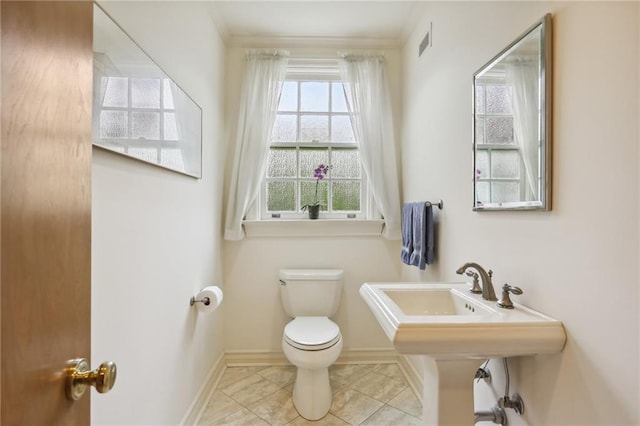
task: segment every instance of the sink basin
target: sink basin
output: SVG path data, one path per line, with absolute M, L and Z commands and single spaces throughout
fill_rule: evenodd
M 360 288 L 360 293 L 398 352 L 404 354 L 419 354 L 442 358 L 482 358 L 518 356 L 561 352 L 566 339 L 562 323 L 548 316 L 516 303 L 514 309 L 510 310 L 497 307 L 496 303 L 483 300 L 480 295 L 468 293 L 469 283 L 366 283 Z
M 404 354 L 422 355 L 423 365 L 423 423 L 432 426 L 474 425 L 473 377 L 476 369 L 488 358 L 558 353 L 563 349 L 567 337 L 561 322 L 519 304 L 514 304 L 514 309 L 497 308 L 496 302 L 484 301 L 479 295 L 469 293 L 470 284 L 466 283 L 364 283 L 360 289 L 360 294 L 399 353 Z
M 492 314 L 494 311 L 480 304 L 475 303 L 472 299 L 466 297 L 455 290 L 447 288 L 442 289 L 438 288 L 427 287 L 418 289 L 390 289 L 382 290 L 385 295 L 400 309 L 405 316 L 417 316 L 430 315 L 439 316 Z

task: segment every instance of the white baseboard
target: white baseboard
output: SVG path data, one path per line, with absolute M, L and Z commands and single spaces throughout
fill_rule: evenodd
M 397 363 L 399 356 L 394 349 L 386 349 L 372 348 L 370 349 L 348 350 L 343 350 L 335 364 L 388 364 Z
M 290 365 L 290 363 L 281 351 L 230 351 L 225 353 L 226 366 L 271 366 Z M 335 364 L 374 364 L 398 363 L 398 354 L 392 349 L 384 349 L 372 348 L 374 349 L 343 350 Z
M 418 399 L 422 400 L 423 386 L 423 375 L 417 369 L 413 363 L 409 360 L 407 356 L 401 355 L 398 358 L 398 363 L 403 373 L 414 393 L 418 398 Z
M 214 364 L 206 379 L 198 392 L 194 400 L 188 409 L 185 415 L 179 424 L 181 426 L 191 426 L 195 425 L 210 398 L 217 386 L 227 365 L 225 361 L 225 354 L 223 353 Z
M 225 359 L 226 365 L 231 367 L 244 366 L 276 366 L 291 365 L 281 351 L 229 351 L 225 353 Z
M 201 415 L 221 378 L 226 367 L 245 366 L 272 366 L 291 365 L 281 351 L 231 351 L 222 354 L 212 368 L 206 379 L 179 425 L 184 426 L 194 426 Z M 373 349 L 343 350 L 335 364 L 386 364 L 399 363 L 402 358 L 392 349 Z M 415 390 L 407 374 L 407 368 L 400 366 L 415 393 Z

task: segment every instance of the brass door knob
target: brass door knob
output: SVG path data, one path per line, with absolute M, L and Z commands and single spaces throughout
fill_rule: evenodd
M 104 362 L 94 371 L 90 371 L 88 361 L 83 358 L 69 360 L 66 372 L 66 393 L 67 399 L 74 401 L 80 399 L 86 390 L 87 386 L 94 386 L 99 393 L 105 393 L 112 389 L 116 379 L 117 373 L 116 364 L 110 361 Z

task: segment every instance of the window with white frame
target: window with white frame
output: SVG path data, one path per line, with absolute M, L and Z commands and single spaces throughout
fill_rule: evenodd
M 95 136 L 100 139 L 100 144 L 114 150 L 154 163 L 158 163 L 182 171 L 185 167 L 176 120 L 176 115 L 170 79 L 164 78 L 103 77 L 104 93 L 99 106 L 99 114 Z
M 321 218 L 366 218 L 367 192 L 366 184 L 361 167 L 358 146 L 354 136 L 343 87 L 336 68 L 334 74 L 308 72 L 303 75 L 288 74 L 283 86 L 270 145 L 266 175 L 261 198 L 262 219 L 304 217 L 304 207 L 319 200 L 321 207 Z M 324 179 L 319 180 L 314 177 L 314 170 L 321 165 L 330 165 L 331 169 Z
M 502 203 L 522 200 L 524 187 L 523 180 L 524 175 L 523 170 L 522 157 L 514 136 L 514 120 L 511 102 L 511 87 L 505 83 L 504 78 L 486 78 L 475 83 L 476 123 L 475 133 L 476 151 L 476 200 L 477 204 L 492 203 Z

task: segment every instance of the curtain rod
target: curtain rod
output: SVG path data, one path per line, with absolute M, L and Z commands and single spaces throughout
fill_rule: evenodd
M 286 50 L 275 50 L 261 49 L 257 50 L 255 49 L 251 49 L 246 52 L 246 57 L 257 57 L 272 58 L 289 57 L 289 52 Z

